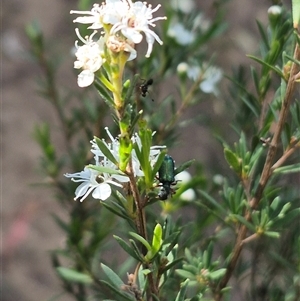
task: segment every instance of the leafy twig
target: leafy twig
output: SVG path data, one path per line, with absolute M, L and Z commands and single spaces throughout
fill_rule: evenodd
M 289 110 L 296 84 L 297 76 L 300 66 L 294 62 L 292 66 L 289 79 L 287 85 L 286 93 L 282 103 L 282 106 L 280 111 L 279 118 L 275 131 L 274 135 L 270 143 L 269 149 L 260 179 L 258 187 L 253 197 L 250 201 L 250 208 L 256 209 L 262 197 L 263 193 L 268 181 L 272 175 L 274 160 L 278 147 L 281 133 L 288 114 Z M 240 225 L 237 236 L 231 259 L 228 265 L 226 273 L 220 283 L 216 292 L 215 296 L 215 300 L 218 301 L 222 300 L 222 295 L 221 290 L 226 286 L 232 275 L 241 253 L 243 246 L 247 233 L 247 227 L 244 225 Z M 295 48 L 294 55 L 294 60 L 300 60 L 300 48 L 298 43 Z M 247 210 L 244 217 L 247 221 L 251 221 L 251 211 Z

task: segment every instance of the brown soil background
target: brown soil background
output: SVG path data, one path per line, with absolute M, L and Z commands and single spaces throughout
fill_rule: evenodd
M 32 138 L 34 126 L 44 121 L 57 124 L 53 110 L 49 104 L 37 95 L 37 81 L 41 71 L 26 55 L 28 43 L 24 34 L 24 26 L 33 20 L 39 21 L 47 42 L 51 42 L 51 48 L 66 54 L 70 49 L 75 39 L 73 23 L 69 11 L 76 8 L 76 0 L 3 0 L 1 4 L 1 166 L 1 258 L 2 262 L 1 285 L 1 301 L 36 301 L 47 300 L 63 291 L 51 265 L 48 251 L 63 246 L 64 240 L 63 234 L 50 217 L 50 213 L 55 212 L 62 216 L 66 215 L 52 197 L 50 190 L 31 185 L 42 181 L 42 177 L 38 170 L 38 161 L 41 154 L 38 146 Z M 254 53 L 258 46 L 256 38 L 258 34 L 255 18 L 266 22 L 267 18 L 266 11 L 272 1 L 252 0 L 231 0 L 227 5 L 226 19 L 229 26 L 228 31 L 216 41 L 216 46 L 223 51 L 217 51 L 219 64 L 229 73 L 232 65 L 242 62 L 247 62 L 246 53 Z M 216 142 L 205 133 L 195 140 L 191 130 L 189 135 L 184 136 L 178 151 L 181 155 L 188 152 L 190 157 L 199 152 L 195 145 L 202 145 L 201 155 L 208 160 L 213 160 L 210 154 Z M 72 58 L 64 63 L 59 74 L 62 85 L 75 86 L 76 80 L 72 71 Z M 203 8 L 209 14 L 210 1 L 198 0 L 199 7 Z M 60 300 L 71 300 L 70 296 L 64 295 Z M 62 142 L 57 140 L 59 146 Z

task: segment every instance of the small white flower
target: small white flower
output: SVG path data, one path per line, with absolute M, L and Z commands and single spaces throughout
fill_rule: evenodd
M 192 32 L 188 30 L 180 23 L 177 23 L 170 26 L 167 33 L 170 37 L 174 38 L 179 45 L 188 45 L 194 42 L 195 38 L 195 34 Z
M 129 11 L 131 1 L 123 0 L 106 0 L 106 3 L 103 3 L 102 6 L 103 12 L 102 10 L 103 16 L 103 23 L 113 25 L 119 22 L 124 18 L 126 17 Z
M 177 68 L 177 72 L 180 74 L 187 74 L 187 73 L 189 69 L 189 67 L 187 63 L 183 62 L 182 62 L 178 64 Z
M 222 77 L 222 72 L 219 68 L 212 66 L 211 66 L 205 71 L 204 75 L 204 79 L 200 84 L 200 89 L 205 93 L 212 93 L 217 94 L 218 91 L 217 86 Z
M 91 36 L 84 39 L 81 36 L 78 29 L 76 27 L 76 33 L 78 37 L 84 44 L 83 46 L 78 46 L 78 41 L 76 41 L 75 45 L 77 49 L 75 55 L 77 59 L 74 63 L 74 69 L 84 69 L 78 76 L 78 85 L 81 87 L 86 87 L 92 84 L 94 80 L 94 73 L 101 68 L 102 64 L 106 61 L 102 57 L 104 53 L 103 46 L 103 39 L 101 39 L 97 42 L 93 42 L 93 37 L 97 32 L 95 31 Z
M 167 148 L 164 146 L 151 146 L 150 149 L 150 158 L 149 156 L 150 165 L 153 167 L 155 163 L 156 162 L 161 150 Z M 134 149 L 133 148 L 132 155 L 132 160 L 133 168 L 137 174 L 140 173 L 142 177 L 144 174 L 142 170 L 141 171 L 140 169 L 140 163 L 136 155 L 136 153 Z M 132 138 L 133 142 L 136 143 L 140 151 L 142 148 L 142 143 L 140 138 L 138 134 L 136 132 Z M 156 133 L 154 132 L 152 135 L 153 135 Z M 140 170 L 140 171 L 139 173 L 137 170 Z
M 92 197 L 96 199 L 106 200 L 111 194 L 111 188 L 109 184 L 116 185 L 114 186 L 122 187 L 122 185 L 112 179 L 114 178 L 108 174 L 102 173 L 104 174 L 98 174 L 100 173 L 87 167 L 85 167 L 84 171 L 79 172 L 71 174 L 67 173 L 65 177 L 71 178 L 72 181 L 77 182 L 82 182 L 77 188 L 75 192 L 75 196 L 74 200 L 80 199 L 81 203 L 93 190 Z
M 167 18 L 165 17 L 159 17 L 153 18 L 152 13 L 157 11 L 161 5 L 157 5 L 153 10 L 151 5 L 145 5 L 148 3 L 139 1 L 134 3 L 130 0 L 128 0 L 129 8 L 127 15 L 123 17 L 120 21 L 115 23 L 111 29 L 110 34 L 114 35 L 115 34 L 120 31 L 124 36 L 135 44 L 139 44 L 142 40 L 142 36 L 141 32 L 144 32 L 148 46 L 146 57 L 149 57 L 152 51 L 153 46 L 155 39 L 160 45 L 164 44 L 157 34 L 153 31 L 149 29 L 149 26 L 155 27 L 154 21 L 162 20 Z
M 218 92 L 217 85 L 221 79 L 222 77 L 222 73 L 221 69 L 218 68 L 213 66 L 210 66 L 206 68 L 204 67 L 200 68 L 199 66 L 189 66 L 187 73 L 188 77 L 194 81 L 197 81 L 201 76 L 203 80 L 201 82 L 199 86 L 201 90 L 205 93 L 212 93 L 217 94 Z
M 269 6 L 268 13 L 269 15 L 273 15 L 277 16 L 281 14 L 282 12 L 282 7 L 278 5 L 274 5 L 270 7 Z
M 137 44 L 141 42 L 143 38 L 141 32 L 144 32 L 148 46 L 146 57 L 149 57 L 152 51 L 154 41 L 156 40 L 159 44 L 163 44 L 163 42 L 155 32 L 149 29 L 149 26 L 155 27 L 154 22 L 166 19 L 166 17 L 159 17 L 153 18 L 152 13 L 156 12 L 160 7 L 162 5 L 157 5 L 154 9 L 149 3 L 148 7 L 146 2 L 138 1 L 134 3 L 130 0 L 107 0 L 100 6 L 95 3 L 91 11 L 71 11 L 70 14 L 83 14 L 89 16 L 77 17 L 74 22 L 85 24 L 91 24 L 90 29 L 99 29 L 103 28 L 103 24 L 109 24 L 113 25 L 110 31 L 110 35 L 115 35 L 120 31 L 124 37 L 135 44 Z
M 92 196 L 97 199 L 106 200 L 111 194 L 111 189 L 110 185 L 114 185 L 118 187 L 122 187 L 121 183 L 125 183 L 129 181 L 129 177 L 125 175 L 117 174 L 102 173 L 89 167 L 85 167 L 84 171 L 71 174 L 67 173 L 65 176 L 72 179 L 75 182 L 82 182 L 77 188 L 75 192 L 75 200 L 80 199 L 82 202 L 93 190 Z M 92 147 L 91 151 L 94 155 L 96 166 L 100 166 L 118 171 L 118 166 L 113 162 L 109 161 L 108 159 L 100 149 L 95 140 L 91 141 Z M 120 144 L 118 139 L 113 137 L 107 127 L 105 129 L 110 140 L 110 142 L 106 142 L 103 138 L 102 141 L 110 151 L 114 157 L 116 162 L 119 162 L 119 152 Z M 133 150 L 131 154 L 131 159 L 134 176 L 138 177 L 145 176 L 141 168 L 140 163 L 136 155 L 135 150 Z M 162 146 L 152 146 L 150 149 L 150 155 L 149 159 L 152 167 L 156 161 L 161 149 L 166 147 Z M 141 150 L 141 140 L 137 133 L 132 138 L 132 142 L 137 144 Z
M 196 195 L 195 196 L 195 191 L 191 188 L 189 188 L 181 194 L 179 195 L 180 199 L 187 201 L 191 201 L 195 199 Z M 180 182 L 184 184 L 184 183 L 188 183 L 192 178 L 190 174 L 186 171 L 183 171 L 181 172 L 175 176 L 175 180 Z
M 198 80 L 199 76 L 201 75 L 201 71 L 200 67 L 196 65 L 192 66 L 188 65 L 187 74 L 190 79 L 194 81 Z
M 105 129 L 109 138 L 110 138 L 110 142 L 106 142 L 103 138 L 102 140 L 103 142 L 111 152 L 117 162 L 119 162 L 120 159 L 119 152 L 120 145 L 119 140 L 113 137 L 107 127 Z M 134 176 L 143 176 L 144 174 L 143 172 L 140 168 L 140 164 L 137 158 L 134 149 L 132 152 L 132 164 Z M 96 162 L 101 162 L 101 158 L 106 159 L 105 156 L 99 148 L 95 141 L 91 141 L 92 145 L 92 149 L 91 152 L 95 154 L 95 158 Z M 117 170 L 117 166 L 115 166 L 115 164 L 111 163 L 113 165 L 109 167 Z
M 211 24 L 211 21 L 207 18 L 204 16 L 205 15 L 201 13 L 197 15 L 193 22 L 193 30 L 202 30 L 200 31 L 205 32 L 210 28 Z
M 218 174 L 217 174 L 213 176 L 213 183 L 219 186 L 223 185 L 224 183 L 224 177 L 222 175 Z
M 91 11 L 77 11 L 71 10 L 70 13 L 73 14 L 83 14 L 88 16 L 78 17 L 72 22 L 76 23 L 87 24 L 93 24 L 87 28 L 92 29 L 99 29 L 103 28 L 103 24 L 109 24 L 113 25 L 119 22 L 128 15 L 129 7 L 129 3 L 125 0 L 106 0 L 106 2 L 103 2 L 101 6 L 98 4 L 94 4 Z
M 118 139 L 113 137 L 107 127 L 105 129 L 109 138 L 110 138 L 110 142 L 106 142 L 103 138 L 102 141 L 112 153 L 117 162 L 119 162 L 119 152 L 120 144 Z M 140 163 L 137 157 L 134 148 L 132 151 L 132 164 L 134 176 L 140 177 L 145 175 L 141 169 Z M 149 159 L 152 167 L 154 165 L 161 150 L 165 148 L 165 146 L 150 146 L 150 157 Z M 95 156 L 95 161 L 101 164 L 101 158 L 105 158 L 105 156 L 99 148 L 95 140 L 91 141 L 92 147 L 91 151 Z M 132 138 L 132 142 L 137 144 L 140 150 L 142 146 L 141 140 L 138 134 L 136 132 Z M 117 165 L 116 167 L 112 162 L 112 166 L 108 166 L 113 169 L 117 169 Z
M 101 14 L 102 10 L 99 4 L 94 4 L 92 9 L 90 10 L 92 11 L 78 11 L 72 10 L 71 9 L 70 14 L 82 14 L 87 15 L 89 16 L 78 17 L 74 20 L 73 21 L 74 23 L 89 24 L 93 24 L 89 27 L 87 28 L 92 29 L 99 29 L 103 27 L 102 22 L 102 16 Z

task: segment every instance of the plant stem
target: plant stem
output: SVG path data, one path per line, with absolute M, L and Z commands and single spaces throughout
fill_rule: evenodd
M 142 201 L 137 187 L 135 178 L 133 172 L 131 161 L 128 165 L 128 170 L 129 168 L 127 175 L 129 176 L 130 182 L 130 187 L 132 192 L 136 207 L 136 217 L 135 222 L 137 229 L 139 235 L 140 235 L 147 240 L 146 221 L 145 213 L 144 209 L 142 205 Z M 154 280 L 153 273 L 151 272 L 147 274 L 147 275 L 149 286 L 149 288 L 147 292 L 148 298 L 149 301 L 153 300 L 152 295 L 158 296 L 158 289 L 156 285 Z M 144 268 L 152 270 L 151 269 L 151 264 L 144 264 Z M 143 248 L 142 251 L 143 254 L 146 255 L 147 250 Z
M 272 166 L 274 163 L 274 159 L 279 146 L 279 142 L 283 127 L 287 117 L 292 99 L 293 94 L 296 86 L 297 72 L 299 74 L 300 66 L 293 62 L 291 69 L 290 76 L 287 84 L 286 93 L 284 98 L 282 102 L 282 106 L 280 111 L 279 118 L 275 131 L 274 135 L 270 143 L 269 148 L 258 186 L 254 195 L 250 201 L 250 207 L 253 209 L 257 208 L 262 196 L 267 183 L 271 176 L 273 171 Z M 228 264 L 226 273 L 220 282 L 217 288 L 215 295 L 215 300 L 218 301 L 222 300 L 222 295 L 221 290 L 226 286 L 232 275 L 237 263 L 240 256 L 247 233 L 247 227 L 244 225 L 240 225 L 239 227 L 237 236 L 235 244 L 229 264 Z M 300 61 L 300 48 L 298 43 L 295 48 L 294 55 L 294 59 Z M 251 221 L 251 210 L 247 210 L 244 216 L 247 221 Z

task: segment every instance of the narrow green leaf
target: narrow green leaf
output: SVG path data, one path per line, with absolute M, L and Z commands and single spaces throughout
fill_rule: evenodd
M 175 175 L 176 175 L 190 167 L 195 161 L 195 159 L 191 159 L 193 160 L 190 160 L 182 164 L 178 167 L 175 170 Z
M 124 250 L 126 252 L 132 257 L 136 259 L 137 261 L 142 262 L 143 262 L 143 258 L 142 255 L 136 253 L 136 250 L 134 250 L 121 238 L 115 235 L 112 236 L 117 240 L 117 241 L 119 244 Z
M 195 278 L 195 274 L 192 274 L 191 272 L 181 269 L 176 269 L 175 272 L 180 276 L 186 279 L 191 279 Z
M 193 297 L 191 297 L 193 298 L 188 301 L 201 301 L 202 295 L 203 294 L 198 294 L 200 295 L 197 295 Z
M 94 80 L 94 85 L 96 88 L 98 92 L 103 99 L 110 107 L 114 107 L 114 102 L 112 97 L 108 90 L 103 84 L 100 80 L 96 80 L 95 82 Z
M 59 275 L 65 280 L 69 282 L 74 282 L 88 285 L 93 283 L 93 279 L 89 275 L 79 272 L 75 270 L 63 267 L 58 267 L 56 269 Z
M 121 287 L 116 287 L 112 285 L 108 282 L 103 280 L 99 280 L 102 281 L 100 282 L 106 285 L 108 287 L 115 293 L 121 297 L 125 299 L 123 300 L 132 301 L 136 301 L 136 300 L 133 295 L 129 295 L 131 294 L 125 292 L 124 290 L 124 293 L 121 289 L 122 285 Z M 122 301 L 120 300 L 118 299 L 118 301 Z
M 129 241 L 131 244 L 136 253 L 137 254 L 141 254 L 139 247 L 137 245 L 133 239 L 129 239 Z M 142 258 L 144 264 L 145 261 L 144 258 Z
M 120 277 L 111 269 L 107 266 L 102 263 L 101 262 L 101 267 L 108 278 L 114 287 L 120 289 L 123 284 L 124 286 L 124 284 Z
M 103 201 L 103 203 L 101 200 L 101 204 L 108 209 L 108 210 L 124 219 L 129 220 L 130 222 L 131 218 L 126 215 L 127 214 L 122 213 L 119 211 L 110 206 L 107 202 Z
M 284 166 L 282 167 L 276 168 L 274 171 L 275 174 L 283 174 L 296 173 L 300 172 L 300 163 L 296 163 L 296 164 Z
M 275 67 L 270 64 L 269 64 L 261 59 L 256 57 L 252 55 L 247 55 L 247 57 L 248 57 L 259 63 L 268 69 L 270 69 L 274 71 L 276 73 L 283 79 L 284 79 L 284 75 L 281 70 L 277 67 Z
M 258 76 L 256 70 L 252 65 L 251 67 L 251 73 L 252 77 L 256 90 L 257 94 L 259 95 L 260 92 L 259 87 L 259 81 Z
M 280 215 L 284 216 L 289 209 L 290 209 L 291 205 L 291 203 L 289 202 L 285 204 L 282 208 L 279 214 Z
M 181 287 L 179 292 L 176 297 L 175 301 L 183 301 L 185 300 L 185 296 L 186 294 L 187 288 L 189 281 L 189 279 L 186 279 L 182 284 L 181 282 Z
M 231 216 L 233 216 L 239 221 L 246 226 L 246 227 L 254 232 L 255 232 L 255 227 L 242 216 L 234 214 Z
M 239 159 L 236 154 L 231 151 L 230 149 L 226 148 L 224 148 L 224 152 L 225 158 L 230 167 L 236 172 L 239 173 L 241 172 L 241 165 Z
M 126 176 L 122 171 L 113 169 L 111 168 L 104 167 L 102 166 L 92 165 L 88 165 L 88 168 L 98 171 L 100 173 L 114 174 L 117 175 Z
M 212 197 L 207 193 L 205 191 L 201 190 L 199 190 L 199 193 L 209 202 L 222 213 L 225 214 L 227 214 L 226 210 L 218 203 L 220 202 L 218 202 Z
M 284 52 L 284 56 L 287 58 L 291 61 L 298 65 L 300 65 L 300 61 L 291 56 Z
M 226 269 L 224 268 L 217 270 L 209 273 L 208 275 L 208 279 L 209 278 L 214 281 L 218 280 L 225 275 L 226 271 Z
M 211 264 L 211 260 L 213 252 L 213 244 L 214 243 L 210 242 L 206 250 L 203 255 L 203 259 L 204 267 L 208 269 Z
M 178 242 L 179 235 L 182 233 L 179 231 L 175 232 L 174 232 L 165 239 L 164 238 L 163 244 L 165 245 L 169 244 L 174 245 Z
M 95 141 L 97 145 L 104 155 L 106 157 L 113 163 L 117 166 L 118 166 L 118 163 L 114 156 L 108 148 L 106 144 L 106 143 L 97 137 L 94 137 Z
M 162 226 L 159 224 L 157 224 L 154 230 L 153 234 L 152 247 L 152 251 L 157 252 L 160 248 L 162 244 Z
M 300 216 L 300 208 L 297 208 L 288 212 L 282 217 L 275 220 L 273 220 L 273 228 L 279 229 L 277 228 L 285 227 L 289 224 L 296 218 Z
M 167 150 L 162 150 L 159 155 L 153 167 L 152 171 L 152 175 L 151 177 L 152 179 L 155 178 L 156 175 L 164 159 L 167 152 L 165 151 Z
M 271 49 L 270 48 L 270 45 L 269 45 L 267 33 L 266 33 L 262 24 L 258 21 L 256 21 L 258 26 L 259 31 L 261 35 L 262 39 L 267 50 Z
M 293 25 L 294 29 L 298 29 L 299 30 L 300 16 L 300 0 L 292 0 L 292 11 L 293 21 Z
M 229 292 L 232 288 L 233 287 L 227 287 L 223 288 L 220 292 L 222 293 L 226 293 Z
M 265 231 L 264 234 L 265 235 L 272 238 L 280 238 L 280 233 L 273 231 Z
M 130 235 L 140 242 L 146 247 L 148 251 L 151 251 L 151 245 L 141 236 L 136 233 L 132 232 L 129 232 Z
M 254 116 L 258 117 L 259 115 L 258 109 L 256 108 L 255 107 L 245 96 L 242 96 L 241 98 L 247 107 L 251 110 L 254 115 Z
M 149 261 L 149 260 L 153 259 L 156 254 L 157 254 L 161 247 L 162 243 L 162 226 L 159 224 L 157 224 L 153 232 L 153 236 L 151 250 L 146 254 L 145 259 Z
M 173 267 L 178 263 L 182 262 L 183 258 L 183 257 L 179 258 L 178 258 L 165 266 L 162 270 L 162 272 L 166 272 L 167 271 Z

